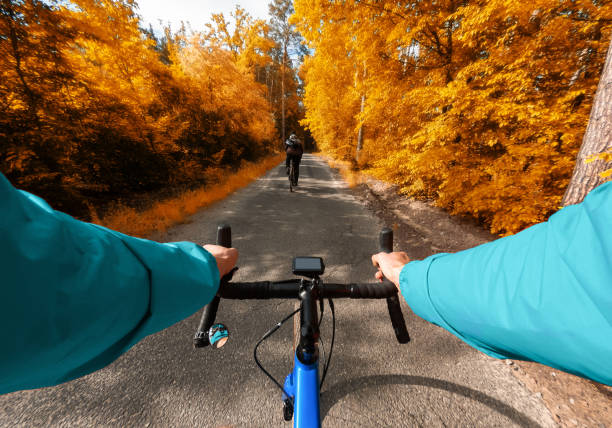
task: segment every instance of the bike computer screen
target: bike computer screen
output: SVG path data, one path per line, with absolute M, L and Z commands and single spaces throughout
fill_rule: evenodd
M 293 274 L 310 277 L 318 276 L 323 274 L 325 267 L 322 258 L 318 257 L 295 257 L 293 260 Z

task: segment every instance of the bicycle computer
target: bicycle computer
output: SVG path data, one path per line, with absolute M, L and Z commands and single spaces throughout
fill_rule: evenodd
M 295 257 L 293 260 L 293 274 L 313 278 L 320 275 L 324 273 L 325 268 L 322 257 Z

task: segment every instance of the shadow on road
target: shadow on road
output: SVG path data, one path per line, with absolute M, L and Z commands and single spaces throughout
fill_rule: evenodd
M 365 376 L 339 382 L 333 385 L 326 391 L 322 392 L 321 397 L 321 416 L 324 420 L 331 408 L 344 397 L 361 389 L 391 385 L 422 386 L 443 390 L 477 401 L 506 417 L 518 425 L 524 427 L 539 427 L 539 425 L 528 417 L 505 403 L 479 391 L 465 386 L 443 380 L 419 376 L 403 375 L 390 375 L 381 375 Z

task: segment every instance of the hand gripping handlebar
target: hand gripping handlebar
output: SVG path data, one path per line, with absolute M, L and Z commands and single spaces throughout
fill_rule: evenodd
M 198 329 L 194 337 L 194 348 L 204 347 L 210 344 L 207 333 L 214 323 L 220 300 L 219 294 L 217 294 L 209 304 L 205 306 Z M 231 229 L 229 225 L 219 225 L 217 231 L 217 235 L 216 244 L 227 248 L 231 248 Z M 234 271 L 220 279 L 220 288 L 225 286 L 231 278 Z
M 299 292 L 302 279 L 295 279 L 278 282 L 265 281 L 257 282 L 237 282 L 229 284 L 234 271 L 222 278 L 218 293 L 208 305 L 204 308 L 199 326 L 194 338 L 194 347 L 203 347 L 209 345 L 208 331 L 214 323 L 220 299 L 263 299 L 286 298 L 299 298 Z M 392 325 L 397 339 L 399 343 L 408 343 L 410 339 L 400 307 L 397 288 L 394 284 L 385 279 L 382 284 L 341 284 L 325 283 L 319 290 L 319 298 L 386 299 Z M 229 226 L 223 225 L 218 227 L 217 236 L 217 244 L 226 247 L 231 247 L 231 230 Z M 393 231 L 386 228 L 380 234 L 380 250 L 388 253 L 392 251 L 393 237 Z
M 399 343 L 406 343 L 410 341 L 410 339 L 400 305 L 397 290 L 393 296 L 387 297 L 387 305 L 394 332 Z M 390 253 L 393 251 L 393 230 L 386 228 L 381 231 L 379 241 L 381 252 Z M 388 288 L 389 285 L 395 287 L 395 285 L 385 278 L 383 282 Z

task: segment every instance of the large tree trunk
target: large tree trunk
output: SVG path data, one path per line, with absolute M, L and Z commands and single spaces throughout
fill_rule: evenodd
M 361 151 L 363 147 L 363 131 L 364 126 L 362 122 L 359 127 L 357 138 L 356 154 L 355 159 L 358 164 L 361 152 Z M 363 115 L 365 104 L 365 95 L 361 95 L 361 100 L 360 113 Z
M 360 157 L 363 146 L 364 130 L 364 126 L 363 121 L 359 126 L 357 140 L 356 152 L 355 156 L 355 160 L 358 164 Z M 360 116 L 362 116 L 364 112 L 365 105 L 365 101 L 366 97 L 364 92 L 361 96 L 360 112 Z M 363 78 L 365 82 L 367 74 L 367 69 L 364 60 L 363 74 Z M 355 86 L 357 86 L 357 74 L 355 80 Z
M 612 162 L 606 162 L 600 158 L 589 163 L 585 162 L 594 155 L 600 154 L 612 149 L 612 39 L 611 39 L 605 63 L 595 96 L 587 127 L 580 150 L 578 154 L 572 178 L 563 198 L 561 205 L 565 206 L 580 203 L 590 191 L 605 181 L 600 175 L 604 171 L 612 167 Z

